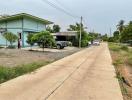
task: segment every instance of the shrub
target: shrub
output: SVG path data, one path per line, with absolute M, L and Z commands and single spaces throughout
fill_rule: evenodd
M 129 49 L 127 46 L 123 45 L 122 47 L 121 45 L 121 50 L 128 51 Z
M 30 34 L 28 34 L 26 43 L 27 42 L 31 47 L 31 51 L 32 49 L 33 44 L 34 46 L 34 41 L 32 40 L 33 36 L 33 34 L 31 32 Z
M 0 46 L 0 49 L 4 48 Z
M 10 32 L 7 32 L 3 34 L 4 38 L 9 42 L 10 42 L 11 47 L 15 41 L 16 43 L 17 38 L 18 39 L 17 35 L 14 34 Z
M 87 47 L 88 45 L 88 40 L 82 40 L 81 43 L 82 48 L 83 47 Z
M 17 48 L 16 47 L 12 45 L 10 45 L 6 48 L 13 49 Z

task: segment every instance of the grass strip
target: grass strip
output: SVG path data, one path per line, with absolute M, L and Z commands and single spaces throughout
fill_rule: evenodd
M 36 62 L 28 64 L 16 66 L 17 67 L 8 67 L 0 66 L 0 83 L 1 83 L 5 82 L 9 80 L 17 77 L 25 74 L 28 73 L 32 72 L 41 67 L 50 63 L 52 63 L 50 61 L 46 61 L 44 62 L 40 62 L 36 63 Z

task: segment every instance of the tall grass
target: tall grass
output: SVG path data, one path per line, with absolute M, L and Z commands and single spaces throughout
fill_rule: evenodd
M 128 46 L 119 44 L 120 43 L 109 43 L 109 46 L 110 50 L 115 51 L 121 51 L 121 50 L 125 51 L 129 51 L 129 50 Z
M 120 51 L 120 45 L 116 43 L 109 43 L 109 49 L 116 52 L 116 51 Z
M 120 49 L 125 51 L 129 51 L 129 50 L 128 46 L 122 45 L 120 48 Z
M 0 66 L 0 83 L 2 83 L 9 80 L 17 77 L 24 74 L 29 73 L 36 70 L 37 69 L 41 67 L 50 63 L 49 61 L 45 61 L 47 62 L 43 62 L 39 63 L 41 62 L 37 63 L 34 63 L 22 65 L 10 68 L 11 67 L 8 67 Z

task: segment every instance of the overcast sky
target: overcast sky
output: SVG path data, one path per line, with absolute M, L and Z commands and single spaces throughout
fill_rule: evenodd
M 65 9 L 69 12 L 75 15 L 79 16 L 83 16 L 83 17 L 85 21 L 85 26 L 87 26 L 89 30 L 90 31 L 95 30 L 93 31 L 99 32 L 103 34 L 105 33 L 109 33 L 110 28 L 111 26 L 113 32 L 116 28 L 116 24 L 122 19 L 126 21 L 127 24 L 128 22 L 128 21 L 132 20 L 132 0 L 49 0 L 49 1 L 54 3 L 59 6 L 64 8 Z M 79 22 L 79 20 L 78 18 L 74 18 L 63 13 L 50 6 L 41 0 L 0 0 L 0 14 L 10 14 L 23 13 L 21 12 L 27 13 L 40 17 L 47 19 L 54 22 L 55 24 L 59 24 L 62 28 L 62 31 L 65 31 L 67 28 L 69 24 L 74 24 L 75 22 Z

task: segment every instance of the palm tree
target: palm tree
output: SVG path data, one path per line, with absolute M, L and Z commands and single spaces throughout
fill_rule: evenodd
M 123 31 L 124 27 L 125 20 L 124 22 L 124 20 L 120 20 L 117 26 L 118 31 L 121 33 Z
M 117 26 L 117 30 L 119 31 L 119 40 L 121 43 L 121 34 L 123 31 L 125 26 L 124 25 L 125 21 L 124 20 L 120 20 Z

